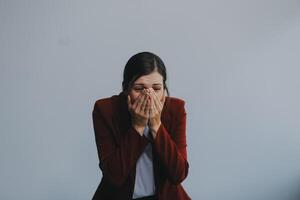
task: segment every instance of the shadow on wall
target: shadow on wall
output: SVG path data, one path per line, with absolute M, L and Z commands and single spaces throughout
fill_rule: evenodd
M 300 180 L 297 185 L 299 185 L 297 187 L 298 189 L 296 193 L 294 194 L 296 195 L 291 198 L 293 200 L 300 200 Z

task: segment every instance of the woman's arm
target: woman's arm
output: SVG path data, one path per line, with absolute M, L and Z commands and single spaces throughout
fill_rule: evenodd
M 186 112 L 184 106 L 185 102 L 177 100 L 175 105 L 176 107 L 176 113 L 177 117 L 175 117 L 176 120 L 172 123 L 175 127 L 171 130 L 175 131 L 172 134 L 173 140 L 167 130 L 161 122 L 161 124 L 157 131 L 156 136 L 153 142 L 155 150 L 158 156 L 161 163 L 164 167 L 167 176 L 170 182 L 174 184 L 179 184 L 187 177 L 189 165 L 187 160 L 186 139 Z
M 124 183 L 128 176 L 130 171 L 132 170 L 136 163 L 138 158 L 141 154 L 149 141 L 143 136 L 142 136 L 131 126 L 127 133 L 121 134 L 122 138 L 117 145 L 116 141 L 112 134 L 113 130 L 111 126 L 113 125 L 110 120 L 106 118 L 97 105 L 96 101 L 92 114 L 95 137 L 99 160 L 99 166 L 102 171 L 103 177 L 116 186 L 120 186 Z

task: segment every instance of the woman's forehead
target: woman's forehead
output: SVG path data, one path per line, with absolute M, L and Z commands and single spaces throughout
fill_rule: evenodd
M 157 72 L 153 72 L 153 73 L 139 77 L 134 83 L 134 85 L 141 85 L 139 84 L 145 85 L 162 84 L 163 81 L 163 77 Z

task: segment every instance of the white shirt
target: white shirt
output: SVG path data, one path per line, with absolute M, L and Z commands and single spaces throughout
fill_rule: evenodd
M 155 193 L 155 187 L 154 172 L 153 165 L 152 148 L 152 144 L 150 143 L 146 146 L 144 151 L 139 158 L 137 162 L 136 169 L 136 173 L 134 189 L 133 198 L 140 198 L 146 196 L 154 195 Z M 150 133 L 149 128 L 147 125 L 144 131 L 144 135 L 148 138 L 150 138 Z

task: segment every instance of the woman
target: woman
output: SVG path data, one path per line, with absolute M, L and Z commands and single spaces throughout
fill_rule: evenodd
M 92 114 L 95 137 L 99 160 L 99 166 L 102 172 L 102 179 L 93 197 L 93 200 L 128 200 L 132 199 L 141 200 L 185 200 L 190 199 L 180 183 L 187 177 L 189 165 L 187 160 L 186 139 L 186 112 L 184 106 L 185 102 L 179 98 L 169 97 L 169 93 L 166 84 L 167 75 L 163 61 L 155 54 L 148 52 L 141 52 L 131 57 L 128 61 L 124 69 L 122 86 L 123 91 L 116 95 L 106 98 L 100 99 L 95 102 Z

